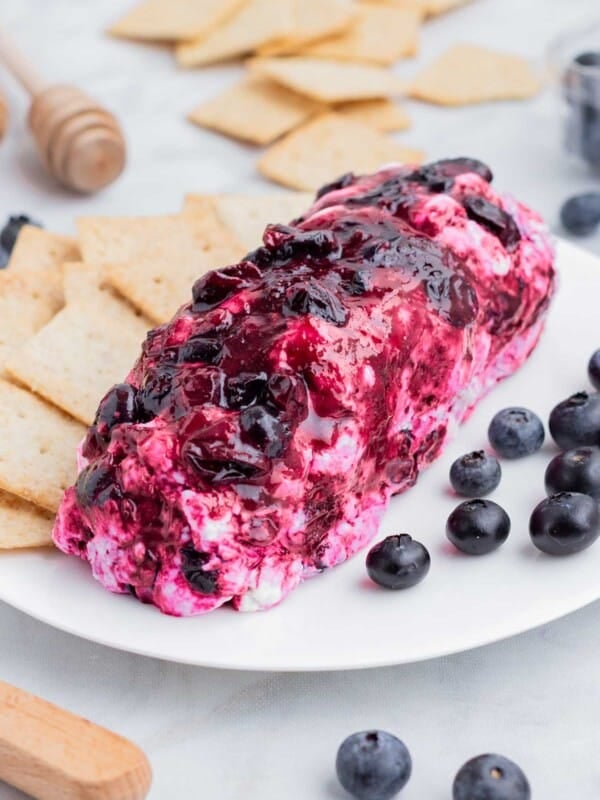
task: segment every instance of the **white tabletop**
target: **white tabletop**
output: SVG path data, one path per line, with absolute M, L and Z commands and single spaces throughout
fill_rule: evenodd
M 95 646 L 50 629 L 5 606 L 0 607 L 0 678 L 39 694 L 134 739 L 147 751 L 155 770 L 153 800 L 189 797 L 342 800 L 331 769 L 337 746 L 347 733 L 367 727 L 384 727 L 403 737 L 414 755 L 414 776 L 402 796 L 409 800 L 448 800 L 453 773 L 467 757 L 492 749 L 519 761 L 531 779 L 535 798 L 598 800 L 600 773 L 597 765 L 600 650 L 596 604 L 550 626 L 484 649 L 420 665 L 346 674 L 278 675 L 227 673 L 166 664 Z M 24 125 L 25 99 L 8 77 L 0 79 L 9 96 L 13 117 L 10 134 L 0 149 L 0 219 L 11 213 L 28 212 L 56 230 L 72 231 L 74 216 L 93 213 L 124 214 L 161 213 L 179 209 L 183 192 L 265 187 L 254 170 L 255 151 L 198 130 L 185 121 L 185 112 L 235 78 L 237 66 L 179 73 L 167 51 L 108 40 L 101 31 L 129 5 L 128 0 L 21 0 L 1 3 L 0 22 L 12 32 L 50 78 L 77 81 L 117 111 L 124 124 L 132 151 L 128 172 L 113 188 L 94 198 L 75 198 L 59 190 L 40 172 Z M 556 98 L 549 92 L 531 103 L 499 104 L 450 111 L 409 104 L 415 125 L 401 139 L 425 149 L 431 158 L 469 153 L 494 167 L 497 184 L 537 207 L 554 227 L 563 197 L 597 186 L 597 179 L 562 155 Z M 427 60 L 455 41 L 468 41 L 511 49 L 540 60 L 553 36 L 593 16 L 597 0 L 479 0 L 472 6 L 429 24 L 422 37 L 422 60 Z M 600 234 L 583 243 L 600 253 Z M 0 785 L 0 799 L 22 797 Z M 417 64 L 408 61 L 399 72 L 411 76 Z M 403 635 L 400 621 L 392 635 Z

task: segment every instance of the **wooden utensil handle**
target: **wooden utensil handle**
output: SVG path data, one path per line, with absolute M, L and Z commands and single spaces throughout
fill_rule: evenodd
M 129 741 L 109 731 L 12 686 L 0 682 L 0 779 L 41 800 L 141 800 L 147 796 L 151 782 L 151 769 L 143 752 Z
M 31 96 L 35 96 L 45 88 L 47 83 L 21 51 L 9 35 L 0 27 L 0 59 Z

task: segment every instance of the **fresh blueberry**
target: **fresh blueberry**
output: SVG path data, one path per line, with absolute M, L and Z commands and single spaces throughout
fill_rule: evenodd
M 488 430 L 488 437 L 491 445 L 500 456 L 507 459 L 515 459 L 529 455 L 539 450 L 544 442 L 545 433 L 543 424 L 537 415 L 528 409 L 520 407 L 514 407 L 501 410 L 493 417 Z
M 0 247 L 9 255 L 11 254 L 21 229 L 24 225 L 29 225 L 41 227 L 40 223 L 36 222 L 26 215 L 20 215 L 16 216 L 10 216 L 7 222 L 0 232 Z
M 586 51 L 581 53 L 574 59 L 576 63 L 582 66 L 589 67 L 600 67 L 600 51 Z
M 594 387 L 598 390 L 600 390 L 600 348 L 591 357 L 588 366 L 588 374 L 591 382 Z
M 391 535 L 375 545 L 369 552 L 366 559 L 367 572 L 372 580 L 379 585 L 386 588 L 396 590 L 409 588 L 418 584 L 425 578 L 429 571 L 431 561 L 429 553 L 425 547 L 407 534 Z
M 474 758 L 465 763 L 458 772 L 453 783 L 453 800 L 531 800 L 531 791 L 529 783 L 520 767 L 509 759 L 497 754 L 485 754 Z
M 548 465 L 545 475 L 545 484 L 547 493 L 552 494 L 562 492 L 574 492 L 589 495 L 600 501 L 600 447 L 582 447 L 567 451 L 556 456 Z
M 600 223 L 600 193 L 593 192 L 574 196 L 568 199 L 563 205 L 561 209 L 561 221 L 564 228 L 573 235 L 578 236 L 583 236 L 588 235 L 594 232 Z
M 549 421 L 550 432 L 555 441 L 561 449 L 566 450 L 582 446 L 592 446 L 600 444 L 600 393 L 589 393 L 584 391 L 575 394 L 559 404 L 552 410 Z
M 336 772 L 341 785 L 357 800 L 390 800 L 408 783 L 412 772 L 412 761 L 409 751 L 403 742 L 391 734 L 384 731 L 372 730 L 353 734 L 344 740 L 338 751 L 336 761 Z
M 456 493 L 465 497 L 480 497 L 493 491 L 499 484 L 502 476 L 500 464 L 497 459 L 481 450 L 472 452 L 461 457 L 452 464 L 450 471 L 450 482 Z
M 471 555 L 482 555 L 490 553 L 499 548 L 506 540 L 510 532 L 511 523 L 508 514 L 497 504 L 492 501 L 483 499 L 475 499 L 461 503 L 449 516 L 446 527 L 446 535 L 450 542 L 458 549 L 464 553 Z
M 593 544 L 600 534 L 600 509 L 596 500 L 585 494 L 570 492 L 562 492 L 549 496 L 537 506 L 530 519 L 530 533 L 533 544 L 543 552 L 558 556 L 574 554 L 587 548 Z

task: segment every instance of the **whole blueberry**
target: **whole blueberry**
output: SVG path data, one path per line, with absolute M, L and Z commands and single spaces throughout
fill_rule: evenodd
M 593 192 L 574 196 L 566 200 L 562 206 L 560 214 L 562 225 L 568 232 L 576 236 L 583 236 L 588 235 L 595 231 L 600 223 L 600 193 Z
M 124 383 L 113 386 L 101 401 L 94 421 L 98 434 L 104 438 L 109 438 L 110 432 L 117 425 L 135 422 L 137 417 L 137 403 L 136 390 L 129 384 Z
M 530 534 L 533 544 L 540 550 L 548 554 L 557 556 L 570 555 L 581 551 L 592 545 L 600 534 L 600 511 L 597 501 L 588 495 L 571 492 L 561 492 L 552 495 L 541 502 L 533 512 L 530 521 Z
M 21 229 L 24 225 L 32 225 L 37 227 L 41 227 L 40 223 L 36 222 L 26 215 L 22 214 L 17 216 L 10 216 L 8 220 L 0 232 L 0 246 L 9 256 L 13 249 Z
M 388 537 L 371 548 L 366 559 L 367 572 L 372 580 L 379 585 L 386 588 L 396 590 L 409 588 L 418 584 L 425 578 L 429 571 L 431 561 L 429 553 L 425 547 L 407 534 L 401 534 Z
M 450 482 L 456 493 L 465 497 L 480 497 L 493 491 L 500 483 L 502 474 L 500 464 L 495 457 L 481 450 L 469 453 L 457 459 L 452 465 L 450 471 Z
M 555 407 L 550 414 L 549 423 L 550 432 L 555 441 L 561 449 L 566 450 L 582 446 L 592 446 L 600 444 L 600 393 L 589 393 L 584 391 L 575 394 Z
M 600 390 L 600 348 L 592 355 L 588 364 L 588 374 L 591 382 L 596 389 Z
M 517 459 L 531 454 L 540 449 L 543 444 L 545 436 L 544 426 L 539 417 L 529 409 L 521 407 L 510 407 L 500 411 L 493 417 L 488 430 L 488 437 L 491 445 L 500 456 L 507 459 Z
M 469 555 L 484 555 L 492 552 L 500 547 L 506 540 L 510 532 L 511 524 L 508 514 L 497 504 L 492 501 L 483 499 L 475 499 L 461 503 L 449 516 L 446 527 L 446 535 L 450 542 L 460 551 Z
M 373 730 L 353 734 L 345 739 L 338 751 L 336 761 L 336 773 L 341 784 L 356 800 L 390 800 L 407 784 L 412 772 L 412 761 L 409 751 L 403 742 L 391 734 L 384 731 Z
M 552 494 L 562 492 L 574 492 L 589 495 L 600 501 L 600 447 L 580 447 L 558 454 L 548 465 L 545 475 L 545 483 L 547 494 Z
M 519 766 L 506 757 L 495 754 L 485 754 L 474 758 L 465 763 L 458 772 L 453 783 L 453 800 L 531 800 L 531 791 L 529 783 L 525 775 Z

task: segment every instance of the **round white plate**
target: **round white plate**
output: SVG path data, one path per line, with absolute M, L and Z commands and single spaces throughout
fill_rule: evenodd
M 512 533 L 505 547 L 489 556 L 474 559 L 455 552 L 444 537 L 445 520 L 457 501 L 448 490 L 448 469 L 455 456 L 486 445 L 486 426 L 494 412 L 508 405 L 527 405 L 546 418 L 553 405 L 586 385 L 586 360 L 599 343 L 598 305 L 600 294 L 600 260 L 562 242 L 559 247 L 560 287 L 543 340 L 525 367 L 486 398 L 441 459 L 421 477 L 417 486 L 392 502 L 379 535 L 407 531 L 427 545 L 433 558 L 431 572 L 423 584 L 405 592 L 387 592 L 368 582 L 363 555 L 306 583 L 276 608 L 264 613 L 240 614 L 225 608 L 201 618 L 173 619 L 128 597 L 109 594 L 95 582 L 84 564 L 55 552 L 6 553 L 0 557 L 0 599 L 57 628 L 112 647 L 173 661 L 223 668 L 267 670 L 325 670 L 361 668 L 418 661 L 476 647 L 533 628 L 582 607 L 600 597 L 600 545 L 570 558 L 554 559 L 535 550 L 528 539 L 528 521 L 531 510 L 544 495 L 543 480 L 545 465 L 556 450 L 549 441 L 539 454 L 519 462 L 504 462 L 504 478 L 493 499 L 506 507 L 512 519 Z

